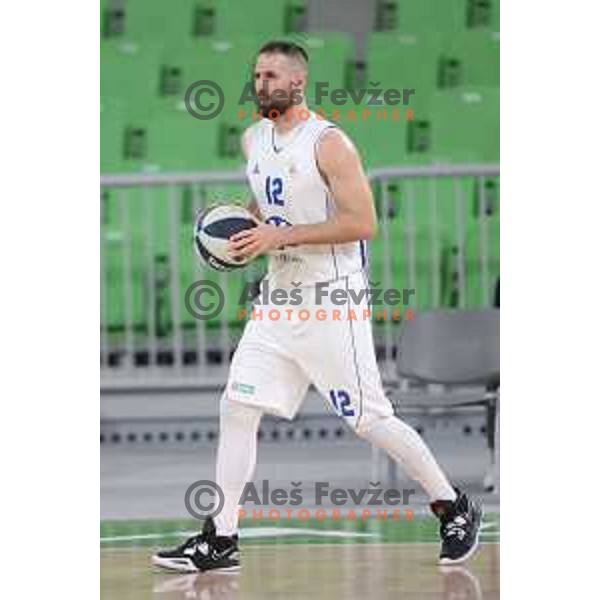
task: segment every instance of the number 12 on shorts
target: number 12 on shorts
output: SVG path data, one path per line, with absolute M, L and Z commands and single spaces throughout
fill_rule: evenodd
M 329 396 L 335 410 L 337 414 L 343 417 L 350 417 L 355 415 L 355 412 L 353 408 L 350 408 L 350 397 L 348 393 L 344 390 L 335 390 L 333 389 L 329 391 Z

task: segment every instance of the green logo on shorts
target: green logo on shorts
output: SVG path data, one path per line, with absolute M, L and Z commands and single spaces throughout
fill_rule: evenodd
M 235 382 L 234 382 L 232 386 L 233 391 L 236 391 L 245 394 L 254 394 L 255 392 L 255 386 L 250 384 Z

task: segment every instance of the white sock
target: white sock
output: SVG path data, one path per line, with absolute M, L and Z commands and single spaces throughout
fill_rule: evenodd
M 239 501 L 245 485 L 253 477 L 256 461 L 257 433 L 262 413 L 260 409 L 252 407 L 230 400 L 224 395 L 221 402 L 220 427 L 220 432 L 216 466 L 216 482 L 223 491 L 225 500 L 223 508 L 215 518 L 215 524 L 218 536 L 229 536 L 237 533 Z
M 410 426 L 396 417 L 388 417 L 379 420 L 370 428 L 360 434 L 378 447 L 389 453 L 391 457 L 399 463 L 408 476 L 420 483 L 429 496 L 431 501 L 442 500 L 456 500 L 456 494 L 431 452 L 418 433 Z

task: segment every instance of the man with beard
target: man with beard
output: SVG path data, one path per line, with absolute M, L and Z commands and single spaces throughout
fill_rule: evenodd
M 372 192 L 355 146 L 338 127 L 308 111 L 304 97 L 308 79 L 308 55 L 294 43 L 276 41 L 264 45 L 259 52 L 253 74 L 263 119 L 249 128 L 242 137 L 247 163 L 247 174 L 254 197 L 250 207 L 262 224 L 230 237 L 231 255 L 251 258 L 267 253 L 270 267 L 263 283 L 272 291 L 302 291 L 301 303 L 289 302 L 287 310 L 278 302 L 277 309 L 289 318 L 268 319 L 269 306 L 256 306 L 264 311 L 263 318 L 249 321 L 233 358 L 228 383 L 222 397 L 216 479 L 224 494 L 223 508 L 215 518 L 206 520 L 203 531 L 173 550 L 158 552 L 153 558 L 154 564 L 168 569 L 184 571 L 230 570 L 239 568 L 238 533 L 238 505 L 245 485 L 253 476 L 256 459 L 256 436 L 263 412 L 291 419 L 295 416 L 311 382 L 355 433 L 389 453 L 427 492 L 434 514 L 439 518 L 442 543 L 440 563 L 453 564 L 466 560 L 476 550 L 482 512 L 479 505 L 449 483 L 426 444 L 412 427 L 396 417 L 383 390 L 374 349 L 368 303 L 359 290 L 369 289 L 365 272 L 365 242 L 374 236 L 377 224 Z M 323 310 L 327 318 L 315 319 L 316 310 Z

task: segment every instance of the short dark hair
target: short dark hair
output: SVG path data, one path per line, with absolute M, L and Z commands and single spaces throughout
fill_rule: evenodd
M 279 53 L 293 59 L 299 59 L 309 62 L 308 54 L 304 48 L 294 42 L 281 40 L 273 40 L 263 45 L 259 50 L 259 54 L 268 53 Z

